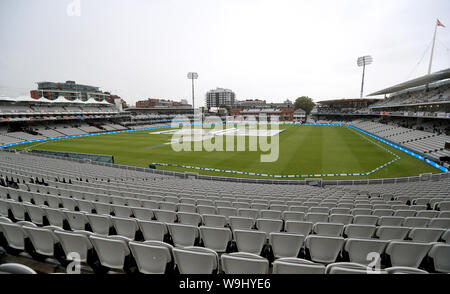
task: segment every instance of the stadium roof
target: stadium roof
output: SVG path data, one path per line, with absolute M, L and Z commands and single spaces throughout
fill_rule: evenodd
M 389 94 L 408 89 L 428 84 L 434 82 L 450 78 L 450 68 L 423 76 L 401 83 L 373 93 L 367 96 L 372 96 L 385 94 Z
M 383 100 L 379 98 L 351 98 L 347 99 L 338 99 L 330 100 L 318 101 L 317 103 L 324 105 L 330 104 L 343 103 L 363 102 L 375 102 L 381 100 Z

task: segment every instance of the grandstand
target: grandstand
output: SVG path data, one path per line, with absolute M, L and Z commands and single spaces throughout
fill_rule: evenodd
M 84 273 L 102 273 L 110 271 L 153 273 L 302 273 L 331 274 L 339 272 L 348 273 L 366 273 L 368 269 L 367 252 L 376 252 L 381 256 L 380 273 L 406 273 L 449 272 L 450 226 L 449 177 L 413 183 L 317 187 L 305 185 L 275 185 L 217 182 L 213 185 L 204 180 L 184 179 L 152 173 L 147 170 L 127 169 L 89 164 L 11 152 L 0 152 L 1 175 L 0 202 L 0 243 L 7 253 L 6 261 L 34 259 L 54 265 L 62 271 L 67 262 L 66 253 L 80 252 Z M 155 263 L 149 256 L 155 257 L 159 262 Z

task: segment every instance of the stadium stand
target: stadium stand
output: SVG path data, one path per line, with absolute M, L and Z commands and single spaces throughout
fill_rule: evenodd
M 412 272 L 429 273 L 450 273 L 450 246 L 448 237 L 450 228 L 449 205 L 450 178 L 412 183 L 406 183 L 317 187 L 305 185 L 279 185 L 218 182 L 196 179 L 184 179 L 141 171 L 89 164 L 14 152 L 0 152 L 0 246 L 7 252 L 6 260 L 20 257 L 57 265 L 62 269 L 69 261 L 66 255 L 74 251 L 80 253 L 84 273 L 126 272 L 159 273 L 319 273 L 323 274 L 352 273 L 366 273 L 374 269 L 367 267 L 371 259 L 367 259 L 367 253 L 378 253 L 380 258 L 378 273 Z M 154 256 L 157 262 L 150 262 L 149 256 Z

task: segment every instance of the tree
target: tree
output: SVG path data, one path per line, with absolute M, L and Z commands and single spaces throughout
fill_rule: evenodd
M 312 99 L 306 96 L 301 96 L 303 97 L 298 97 L 295 101 L 294 105 L 295 109 L 299 109 L 299 108 L 305 111 L 307 116 L 309 114 L 313 108 L 314 108 L 315 104 Z

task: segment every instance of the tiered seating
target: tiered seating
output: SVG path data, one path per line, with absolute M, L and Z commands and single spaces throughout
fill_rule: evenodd
M 55 257 L 62 265 L 67 263 L 65 255 L 70 252 L 79 252 L 84 263 L 97 273 L 115 270 L 128 272 L 159 273 L 177 272 L 184 273 L 293 273 L 364 273 L 370 270 L 367 266 L 374 257 L 379 259 L 379 271 L 383 273 L 404 272 L 450 272 L 449 254 L 450 250 L 450 179 L 428 182 L 322 188 L 309 186 L 214 182 L 201 180 L 179 179 L 136 171 L 84 164 L 23 154 L 0 152 L 1 183 L 8 186 L 0 188 L 0 230 L 4 237 L 1 245 L 10 253 L 27 252 L 34 258 Z M 33 246 L 33 251 L 24 245 L 27 237 Z

